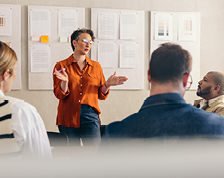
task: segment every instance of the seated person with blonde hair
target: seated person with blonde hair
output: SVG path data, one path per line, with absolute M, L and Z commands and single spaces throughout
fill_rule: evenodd
M 31 159 L 35 158 L 40 159 L 48 159 L 52 157 L 51 150 L 44 123 L 41 118 L 35 107 L 27 103 L 22 100 L 3 95 L 11 90 L 14 80 L 16 76 L 17 58 L 16 54 L 13 49 L 12 49 L 4 43 L 0 41 L 0 158 L 17 158 L 19 157 Z

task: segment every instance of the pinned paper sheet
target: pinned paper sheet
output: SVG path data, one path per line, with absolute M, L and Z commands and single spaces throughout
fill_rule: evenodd
M 50 38 L 51 34 L 51 11 L 49 9 L 45 9 L 37 8 L 38 9 L 33 8 L 31 9 L 30 10 L 30 35 L 43 34 L 48 35 Z
M 69 36 L 73 31 L 79 27 L 79 14 L 78 10 L 74 9 L 61 9 L 59 10 L 58 11 L 58 36 Z
M 118 21 L 117 23 L 118 18 L 117 18 L 118 16 L 116 12 L 99 12 L 98 15 L 98 39 L 118 39 Z
M 102 41 L 98 43 L 98 62 L 101 64 L 102 68 L 117 68 L 118 66 L 118 48 L 116 43 L 112 41 Z
M 179 21 L 178 25 L 179 23 L 178 36 L 178 40 L 181 41 L 196 41 L 196 16 L 193 14 L 179 14 Z
M 49 36 L 47 35 L 41 35 L 41 42 L 44 43 L 48 43 L 49 41 Z
M 0 7 L 0 32 L 1 36 L 12 36 L 12 8 L 6 7 Z
M 51 71 L 51 50 L 50 45 L 44 44 L 46 45 L 42 45 L 38 44 L 40 45 L 32 45 L 31 48 L 31 73 L 50 73 Z
M 155 37 L 154 35 L 155 40 L 159 40 L 170 41 L 173 39 L 173 34 L 172 36 L 173 30 L 173 14 L 171 13 L 156 13 L 154 14 L 155 20 Z
M 39 41 L 39 35 L 32 35 L 31 40 L 34 41 Z
M 60 36 L 60 42 L 68 42 L 68 37 L 64 36 Z

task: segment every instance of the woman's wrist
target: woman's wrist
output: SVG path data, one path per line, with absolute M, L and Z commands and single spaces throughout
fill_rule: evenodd
M 106 81 L 105 84 L 104 84 L 107 89 L 109 89 L 109 87 L 110 87 L 107 83 Z
M 66 81 L 62 81 L 60 86 L 61 90 L 65 93 L 67 93 L 68 87 L 68 82 Z

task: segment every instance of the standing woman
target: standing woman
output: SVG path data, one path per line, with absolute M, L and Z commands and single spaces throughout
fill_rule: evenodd
M 69 143 L 73 145 L 80 145 L 80 138 L 82 138 L 83 145 L 98 145 L 101 139 L 100 134 L 100 122 L 99 115 L 101 112 L 98 105 L 98 99 L 105 100 L 109 93 L 109 87 L 123 84 L 128 79 L 123 76 L 115 76 L 116 72 L 112 75 L 106 81 L 100 64 L 90 59 L 86 56 L 91 48 L 95 37 L 93 31 L 89 29 L 78 29 L 71 34 L 71 45 L 74 52 L 71 56 L 66 59 L 59 62 L 55 65 L 53 78 L 54 82 L 54 94 L 59 100 L 57 119 L 57 124 L 60 132 L 66 134 L 69 139 Z

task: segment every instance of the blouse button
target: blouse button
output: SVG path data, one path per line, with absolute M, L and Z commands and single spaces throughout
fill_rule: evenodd
M 79 94 L 82 95 L 82 93 Z
M 82 86 L 82 85 L 83 84 L 79 85 Z
M 82 76 L 81 77 L 82 79 Z
M 79 101 L 80 103 L 80 100 Z

